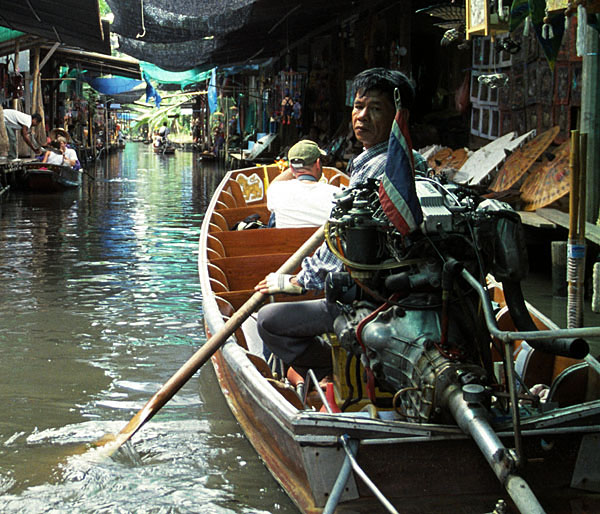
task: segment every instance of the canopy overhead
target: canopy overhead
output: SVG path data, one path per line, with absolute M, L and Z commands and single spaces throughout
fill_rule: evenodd
M 248 62 L 257 57 L 262 59 L 281 55 L 291 44 L 314 35 L 368 9 L 377 10 L 378 6 L 390 4 L 387 0 L 330 0 L 326 2 L 319 0 L 206 0 L 201 2 L 187 0 L 107 0 L 115 18 L 111 30 L 119 35 L 119 50 L 140 60 L 150 62 L 170 71 L 178 71 L 194 68 L 207 69 L 217 65 L 222 66 Z
M 251 13 L 250 6 L 257 0 L 204 0 L 200 3 L 196 0 L 147 0 L 141 1 L 106 0 L 115 17 L 111 27 L 112 31 L 125 37 L 135 39 L 139 38 L 146 43 L 178 43 L 201 39 L 210 36 L 220 36 L 243 27 Z
M 73 68 L 77 68 L 83 71 L 87 71 L 90 75 L 97 76 L 104 76 L 110 74 L 137 79 L 141 79 L 141 74 L 138 61 L 127 57 L 115 57 L 97 53 L 80 51 L 68 48 L 60 47 L 56 52 L 56 58 Z M 41 48 L 48 50 L 50 48 L 46 45 Z
M 165 84 L 175 85 L 182 89 L 188 85 L 204 81 L 210 78 L 211 72 L 210 70 L 203 71 L 199 68 L 195 68 L 179 72 L 172 72 L 164 70 L 151 63 L 145 62 L 139 62 L 141 70 L 151 79 L 159 83 L 164 87 Z
M 110 54 L 109 32 L 104 30 L 100 19 L 98 0 L 62 0 L 58 2 L 52 2 L 44 0 L 3 1 L 0 11 L 0 26 L 25 33 L 35 35 L 48 40 L 57 42 L 95 52 Z

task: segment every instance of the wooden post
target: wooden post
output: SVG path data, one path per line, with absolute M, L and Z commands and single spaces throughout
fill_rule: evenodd
M 110 147 L 109 130 L 109 125 L 108 104 L 108 100 L 109 99 L 105 98 L 104 105 L 104 127 L 105 149 L 105 156 L 108 152 Z
M 19 63 L 20 42 L 19 44 L 18 40 L 15 44 L 15 52 L 14 67 L 14 71 L 17 72 Z M 13 101 L 12 99 L 12 107 L 14 110 L 18 110 L 18 99 L 14 99 Z M 17 144 L 17 149 L 18 147 L 18 143 Z M 18 137 L 17 140 L 18 141 Z
M 40 53 L 40 49 L 38 45 L 34 50 L 32 82 L 33 87 L 32 90 L 32 113 L 36 112 L 39 113 L 42 118 L 42 122 L 35 128 L 35 138 L 40 145 L 46 145 L 46 135 L 45 118 L 43 104 L 43 95 L 41 87 Z

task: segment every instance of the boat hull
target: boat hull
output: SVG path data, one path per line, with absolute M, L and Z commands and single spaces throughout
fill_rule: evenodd
M 264 389 L 272 387 L 259 375 L 254 377 L 253 367 L 237 344 L 229 343 L 213 357 L 213 363 L 221 389 L 235 417 L 266 466 L 302 512 L 322 512 L 345 456 L 338 443 L 340 435 L 348 434 L 351 438 L 369 442 L 358 448 L 357 461 L 366 474 L 399 511 L 404 513 L 479 512 L 491 511 L 499 497 L 510 503 L 509 497 L 472 440 L 451 427 L 427 426 L 417 427 L 399 423 L 361 423 L 327 419 L 329 415 L 312 412 L 292 412 L 277 401 L 279 393 Z M 548 513 L 577 512 L 571 510 L 571 502 L 580 502 L 600 508 L 600 498 L 570 489 L 583 437 L 591 437 L 600 426 L 600 406 L 596 404 L 591 428 L 582 433 L 562 432 L 553 428 L 524 430 L 523 449 L 529 460 L 521 475 L 529 484 Z M 351 476 L 339 506 L 357 512 L 376 512 L 380 505 L 361 480 Z M 513 446 L 512 434 L 507 430 L 501 438 L 507 447 Z
M 40 163 L 39 165 L 29 164 L 25 165 L 20 182 L 22 187 L 29 190 L 39 192 L 56 192 L 78 188 L 82 182 L 82 171 L 73 169 L 65 166 L 46 165 Z
M 389 501 L 402 513 L 492 512 L 499 497 L 512 504 L 508 494 L 473 440 L 454 425 L 420 424 L 380 416 L 375 418 L 364 412 L 333 414 L 297 407 L 262 358 L 262 348 L 255 346 L 257 334 L 254 321 L 250 321 L 211 357 L 219 385 L 232 411 L 249 440 L 271 473 L 302 512 L 317 513 L 325 508 L 346 457 L 340 441 L 341 436 L 360 442 L 356 456 L 357 464 Z M 199 270 L 207 335 L 216 334 L 224 324 L 224 317 L 232 314 L 252 292 L 252 281 L 275 269 L 264 269 L 275 250 L 260 242 L 279 237 L 281 233 L 256 230 L 240 234 L 228 230 L 229 224 L 244 213 L 260 211 L 266 185 L 255 182 L 262 175 L 270 181 L 269 169 L 249 168 L 225 177 L 209 206 L 202 227 L 199 249 Z M 563 408 L 524 419 L 521 424 L 523 453 L 528 461 L 518 473 L 530 486 L 548 513 L 577 512 L 578 505 L 585 505 L 588 511 L 600 510 L 600 496 L 571 488 L 573 480 L 584 467 L 581 448 L 600 437 L 600 400 Z M 355 470 L 349 475 L 335 512 L 383 512 L 383 507 Z M 516 446 L 510 420 L 495 419 L 494 430 L 507 449 Z M 253 200 L 243 207 L 236 201 L 240 183 L 253 192 Z M 243 263 L 245 267 L 239 278 L 226 266 Z M 248 279 L 251 262 L 256 262 L 257 275 Z M 291 231 L 281 241 L 291 238 L 295 229 L 266 229 Z M 218 266 L 222 276 L 213 273 Z

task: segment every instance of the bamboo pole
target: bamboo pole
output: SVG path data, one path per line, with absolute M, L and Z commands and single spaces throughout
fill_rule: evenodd
M 578 238 L 582 244 L 585 244 L 586 209 L 587 199 L 587 133 L 581 133 L 579 137 L 579 193 L 578 234 Z
M 582 326 L 583 320 L 583 290 L 582 277 L 585 259 L 585 243 L 581 238 L 581 224 L 585 225 L 585 215 L 583 215 L 585 207 L 585 185 L 582 185 L 581 137 L 579 131 L 573 130 L 571 134 L 571 152 L 570 156 L 571 174 L 571 184 L 569 204 L 570 208 L 569 239 L 568 243 L 567 272 L 568 289 L 567 300 L 567 322 L 568 328 L 576 328 Z
M 19 41 L 16 41 L 15 46 L 14 70 L 15 74 L 18 70 L 19 60 L 20 45 Z M 18 99 L 16 98 L 12 100 L 12 109 L 17 110 L 18 110 Z M 18 147 L 18 142 L 17 144 L 17 149 Z M 19 140 L 17 137 L 17 141 Z
M 40 50 L 39 46 L 34 49 L 34 63 L 32 79 L 32 112 L 36 112 L 39 113 L 42 119 L 41 123 L 35 127 L 35 139 L 39 145 L 46 145 L 46 135 L 45 118 L 43 104 L 43 96 L 41 86 L 40 55 Z
M 579 211 L 579 134 L 579 130 L 571 130 L 571 136 L 570 163 L 570 182 L 569 209 L 570 218 L 569 219 L 569 231 L 568 235 L 569 241 L 574 239 L 578 230 L 578 225 L 577 218 Z

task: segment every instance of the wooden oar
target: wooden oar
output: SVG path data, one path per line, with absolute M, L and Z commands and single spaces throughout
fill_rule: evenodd
M 108 434 L 95 443 L 95 447 L 101 447 L 110 456 L 124 444 L 172 398 L 179 390 L 194 374 L 227 340 L 241 325 L 265 300 L 269 295 L 256 292 L 229 318 L 218 332 L 209 338 L 205 344 L 154 394 L 146 404 L 117 435 Z M 301 263 L 302 259 L 312 253 L 323 241 L 325 227 L 321 227 L 278 269 L 277 273 L 293 273 Z

